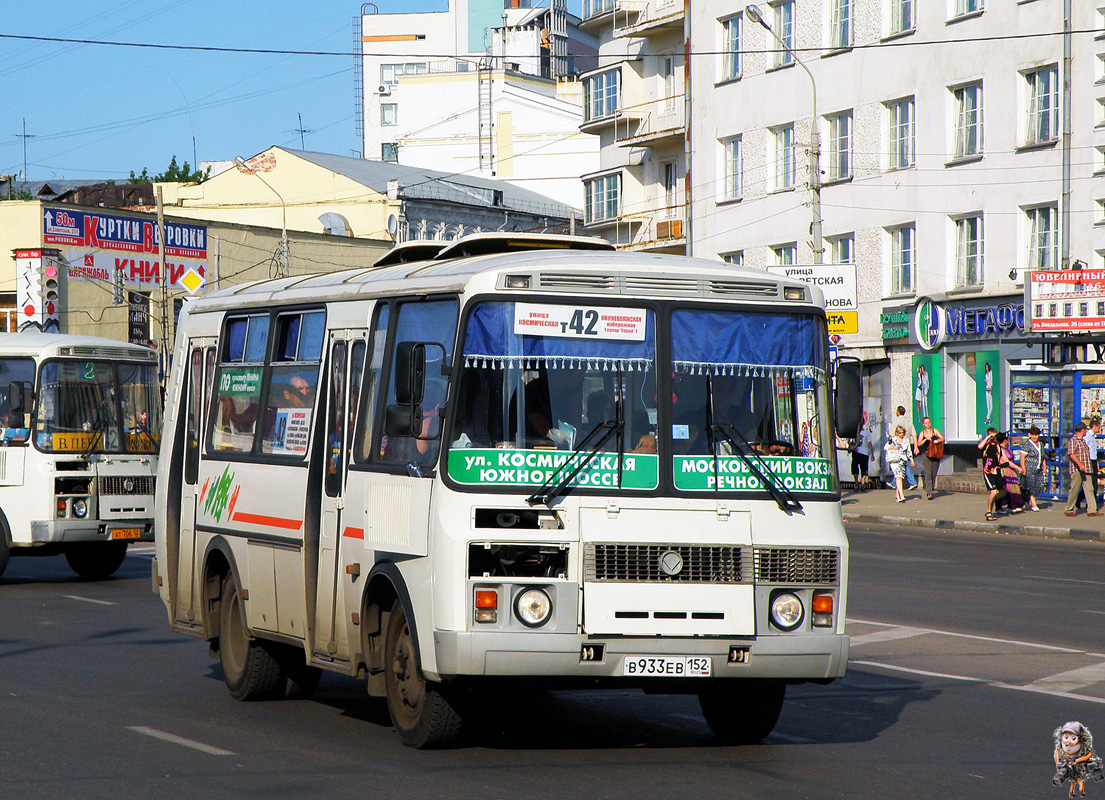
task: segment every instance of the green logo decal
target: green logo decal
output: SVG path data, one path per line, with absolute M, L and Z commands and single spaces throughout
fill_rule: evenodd
M 551 478 L 558 482 L 566 478 L 587 455 L 553 450 L 494 449 L 454 449 L 448 453 L 448 473 L 454 481 L 468 485 L 540 485 Z M 622 489 L 653 490 L 658 484 L 658 456 L 651 454 L 636 454 L 628 453 L 622 456 Z M 618 456 L 614 453 L 598 453 L 592 457 L 589 463 L 572 481 L 572 486 L 614 489 L 618 487 Z
M 230 491 L 235 475 L 229 471 L 229 466 L 226 466 L 222 475 L 214 483 L 207 495 L 204 506 L 204 511 L 215 518 L 216 522 L 222 522 L 221 518 L 230 500 Z
M 714 460 L 711 456 L 675 456 L 674 461 L 674 480 L 676 489 L 686 491 L 711 491 L 715 490 L 752 491 L 764 490 L 762 484 L 741 458 L 730 456 L 717 457 L 717 475 Z M 833 477 L 830 463 L 827 459 L 792 457 L 766 457 L 762 460 L 768 465 L 780 484 L 790 491 L 831 493 L 836 491 L 836 483 Z M 770 473 L 761 467 L 761 471 L 771 477 Z

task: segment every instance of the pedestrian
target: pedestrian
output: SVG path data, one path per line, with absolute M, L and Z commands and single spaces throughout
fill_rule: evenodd
M 1085 437 L 1090 456 L 1090 470 L 1091 488 L 1096 500 L 1099 495 L 1099 479 L 1098 470 L 1100 457 L 1105 455 L 1105 447 L 1099 446 L 1098 437 L 1101 433 L 1101 420 L 1099 416 L 1093 416 L 1090 420 L 1088 430 Z
M 910 446 L 910 457 L 906 465 L 906 469 L 905 478 L 907 487 L 911 490 L 917 488 L 917 481 L 913 469 L 914 442 L 914 436 L 911 423 L 904 406 L 899 405 L 896 410 L 896 415 L 893 421 L 894 430 L 900 425 L 904 430 Z
M 1073 435 L 1068 442 L 1068 458 L 1070 462 L 1070 487 L 1065 512 L 1066 516 L 1071 517 L 1076 516 L 1076 505 L 1080 490 L 1085 489 L 1089 516 L 1095 517 L 1103 515 L 1097 510 L 1096 498 L 1092 489 L 1092 485 L 1088 482 L 1089 466 L 1089 450 L 1085 440 L 1085 436 L 1088 429 L 1086 424 L 1080 421 L 1076 424 Z
M 867 490 L 869 463 L 872 454 L 870 436 L 865 426 L 861 426 L 858 431 L 854 446 L 851 452 L 851 470 L 855 483 L 857 491 L 863 492 Z
M 995 502 L 998 496 L 1004 489 L 1004 481 L 1000 472 L 1001 460 L 1001 453 L 996 441 L 997 432 L 995 428 L 989 427 L 984 438 L 977 444 L 982 453 L 981 460 L 984 480 L 988 494 L 986 510 L 986 520 L 995 520 Z
M 1034 425 L 1029 428 L 1027 440 L 1022 441 L 1021 461 L 1022 473 L 1024 477 L 1022 484 L 1022 490 L 1026 497 L 1030 511 L 1039 512 L 1037 498 L 1047 490 L 1047 483 L 1044 468 L 1045 463 L 1040 440 L 1040 429 Z
M 931 417 L 925 416 L 922 420 L 923 429 L 917 433 L 915 440 L 915 450 L 920 456 L 922 475 L 925 483 L 926 499 L 932 501 L 935 490 L 935 479 L 943 453 L 944 438 L 940 432 L 933 427 Z
M 904 490 L 906 469 L 912 450 L 912 445 L 908 438 L 904 426 L 898 425 L 894 430 L 894 434 L 888 441 L 886 445 L 886 456 L 894 477 L 895 493 L 895 502 L 905 502 L 905 495 Z
M 1011 513 L 1023 513 L 1025 502 L 1021 492 L 1018 473 L 1022 472 L 1021 466 L 1015 462 L 1011 447 L 1012 441 L 1004 432 L 998 432 L 995 437 L 995 443 L 998 447 L 1000 452 L 1000 470 L 1003 480 L 1004 494 L 995 501 L 995 511 L 1002 507 L 1008 507 Z

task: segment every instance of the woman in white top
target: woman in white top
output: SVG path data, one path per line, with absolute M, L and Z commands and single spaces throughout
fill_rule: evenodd
M 896 502 L 905 502 L 904 486 L 906 466 L 912 452 L 912 445 L 907 436 L 904 428 L 900 425 L 896 427 L 893 435 L 886 444 L 886 451 L 887 459 L 894 477 Z

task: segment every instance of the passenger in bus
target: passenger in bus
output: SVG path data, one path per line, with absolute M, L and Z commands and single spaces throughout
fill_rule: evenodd
M 283 389 L 282 394 L 287 407 L 300 408 L 312 407 L 313 403 L 313 393 L 311 383 L 301 375 L 293 375 Z

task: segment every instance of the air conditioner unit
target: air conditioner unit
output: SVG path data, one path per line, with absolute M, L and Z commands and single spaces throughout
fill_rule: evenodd
M 392 91 L 392 86 L 389 84 L 382 84 L 378 86 L 377 93 L 382 96 L 390 96 Z

